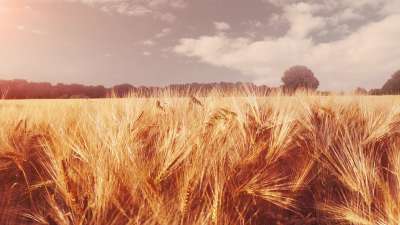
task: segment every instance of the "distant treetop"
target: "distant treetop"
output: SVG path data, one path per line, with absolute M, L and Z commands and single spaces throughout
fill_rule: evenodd
M 305 66 L 298 65 L 290 68 L 286 71 L 285 72 L 283 77 L 282 78 L 283 83 L 284 83 L 283 87 L 295 90 L 301 88 L 315 90 L 317 89 L 319 85 L 319 81 L 318 80 L 314 75 L 314 74 L 310 69 Z
M 392 75 L 390 79 L 386 81 L 382 88 L 382 91 L 386 93 L 400 93 L 400 70 L 399 70 Z

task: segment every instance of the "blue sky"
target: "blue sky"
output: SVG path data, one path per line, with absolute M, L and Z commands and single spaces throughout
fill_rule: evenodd
M 400 0 L 315 0 L 311 1 L 285 0 L 100 0 L 0 0 L 0 79 L 22 78 L 37 81 L 112 85 L 120 83 L 131 83 L 135 85 L 166 85 L 172 83 L 229 81 L 250 81 L 271 86 L 280 85 L 280 79 L 285 69 L 293 65 L 303 64 L 311 68 L 320 81 L 322 90 L 350 90 L 359 86 L 369 88 L 380 87 L 400 66 Z

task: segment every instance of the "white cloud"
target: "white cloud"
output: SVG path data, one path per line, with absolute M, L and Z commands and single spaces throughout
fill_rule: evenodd
M 148 56 L 152 55 L 152 53 L 148 51 L 144 51 L 143 54 L 144 56 Z
M 255 20 L 251 20 L 241 23 L 243 24 L 253 28 L 259 28 L 263 26 L 263 23 L 261 21 Z
M 170 23 L 172 23 L 176 21 L 176 16 L 174 14 L 170 13 L 166 12 L 168 13 L 161 13 L 156 15 L 156 16 L 159 20 L 164 21 Z
M 395 0 L 388 2 L 389 3 L 383 5 L 379 12 L 383 15 L 398 14 L 400 13 L 400 1 Z
M 142 44 L 145 46 L 154 46 L 155 44 L 156 43 L 152 40 L 145 40 L 145 42 L 144 40 Z
M 122 14 L 125 14 L 135 16 L 144 16 L 152 13 L 152 9 L 151 11 L 150 9 L 140 5 L 134 6 L 129 6 L 131 7 L 124 5 L 120 5 L 118 10 L 117 11 Z
M 236 70 L 253 77 L 257 81 L 264 82 L 270 85 L 279 85 L 281 76 L 284 70 L 293 65 L 302 64 L 309 66 L 319 78 L 323 89 L 351 89 L 357 86 L 372 87 L 378 87 L 382 84 L 376 83 L 377 80 L 383 80 L 400 67 L 400 49 L 399 45 L 400 35 L 400 15 L 389 15 L 377 22 L 366 24 L 358 30 L 352 32 L 342 39 L 325 43 L 316 43 L 311 36 L 311 31 L 324 28 L 324 23 L 317 17 L 312 16 L 309 8 L 297 5 L 295 11 L 285 11 L 290 22 L 290 29 L 284 36 L 277 38 L 266 37 L 263 41 L 256 41 L 246 38 L 230 38 L 223 35 L 207 36 L 191 39 L 181 39 L 178 45 L 174 47 L 175 52 L 184 56 L 196 58 L 203 62 Z
M 167 5 L 170 7 L 175 8 L 181 9 L 186 7 L 187 5 L 187 4 L 186 0 L 148 0 L 148 5 L 152 7 L 157 7 Z
M 231 27 L 228 23 L 224 22 L 214 22 L 214 26 L 216 30 L 221 31 L 226 31 L 230 29 L 231 29 Z
M 326 24 L 325 20 L 321 17 L 317 17 L 312 14 L 313 10 L 315 10 L 314 6 L 304 3 L 298 3 L 291 5 L 285 6 L 284 11 L 284 17 L 288 20 L 291 25 L 287 35 L 291 36 L 296 37 L 302 38 L 300 37 L 305 37 L 315 30 L 322 29 Z
M 160 32 L 155 35 L 156 38 L 160 38 L 164 37 L 168 35 L 172 32 L 172 29 L 170 28 L 163 28 Z
M 309 1 L 291 0 L 263 0 L 281 8 L 281 12 L 274 14 L 270 17 L 269 26 L 277 26 L 284 27 L 288 24 L 288 29 L 285 34 L 279 37 L 266 37 L 260 42 L 247 37 L 231 38 L 222 33 L 212 36 L 202 36 L 197 38 L 181 39 L 178 45 L 174 47 L 174 52 L 187 57 L 196 58 L 202 62 L 239 71 L 246 75 L 252 76 L 255 81 L 265 82 L 270 85 L 280 85 L 280 79 L 283 72 L 292 65 L 303 64 L 313 69 L 321 81 L 321 87 L 327 89 L 349 89 L 359 86 L 371 88 L 381 86 L 377 81 L 382 82 L 392 73 L 400 68 L 400 25 L 400 1 L 388 0 L 329 0 Z M 323 43 L 317 42 L 317 37 L 336 37 L 336 39 L 330 38 Z M 357 28 L 349 23 L 355 21 L 360 24 Z M 365 12 L 372 13 L 366 18 Z
M 186 0 L 64 0 L 70 2 L 77 2 L 90 5 L 99 7 L 103 11 L 109 13 L 118 13 L 123 15 L 134 16 L 146 16 L 151 15 L 153 18 L 170 23 L 174 22 L 176 20 L 176 16 L 172 12 L 172 10 L 182 9 L 186 8 L 187 4 Z
M 172 8 L 182 9 L 187 7 L 187 2 L 184 0 L 174 0 L 176 1 L 172 1 L 171 0 L 170 5 Z
M 389 15 L 400 12 L 400 1 L 394 0 L 317 0 L 306 1 L 304 0 L 261 0 L 269 3 L 279 7 L 283 7 L 289 5 L 300 3 L 306 3 L 317 7 L 319 11 L 329 12 L 331 13 L 340 14 L 342 13 L 347 14 L 349 13 L 354 14 L 350 17 L 356 16 L 355 17 L 363 16 L 360 11 L 368 9 L 372 12 L 376 12 L 382 15 Z

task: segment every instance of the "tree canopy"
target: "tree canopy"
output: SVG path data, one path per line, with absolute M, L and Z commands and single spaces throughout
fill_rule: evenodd
M 388 79 L 384 85 L 383 84 L 382 91 L 384 91 L 386 93 L 400 93 L 400 70 L 393 74 L 389 80 Z
M 283 87 L 286 88 L 295 90 L 301 88 L 315 90 L 317 89 L 319 85 L 319 81 L 318 80 L 314 75 L 314 74 L 310 69 L 305 66 L 303 66 L 297 65 L 299 66 L 294 66 L 285 71 L 284 75 L 282 78 L 283 83 L 284 83 Z

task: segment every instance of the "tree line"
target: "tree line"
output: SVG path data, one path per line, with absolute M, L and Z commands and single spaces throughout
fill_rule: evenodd
M 124 97 L 122 96 L 132 95 L 140 97 L 148 97 L 161 95 L 167 92 L 173 95 L 183 96 L 202 95 L 206 96 L 213 92 L 219 93 L 221 95 L 233 95 L 239 93 L 250 93 L 261 96 L 265 96 L 278 89 L 282 90 L 290 93 L 299 89 L 304 89 L 316 91 L 320 84 L 313 71 L 305 66 L 293 66 L 284 72 L 282 79 L 283 85 L 277 88 L 249 83 L 238 82 L 234 83 L 229 82 L 211 83 L 202 83 L 174 84 L 163 87 L 134 86 L 130 84 L 122 84 L 107 88 L 101 85 L 64 84 L 60 83 L 54 85 L 47 82 L 30 82 L 22 79 L 6 80 L 0 80 L 0 98 L 13 99 L 55 99 L 59 98 L 63 99 L 68 98 L 103 98 L 109 96 Z M 360 87 L 353 91 L 358 94 L 383 95 L 386 94 L 400 94 L 400 71 L 396 71 L 390 78 L 380 89 L 372 89 L 368 91 Z M 318 92 L 321 94 L 329 94 L 326 92 Z
M 319 81 L 314 75 L 314 74 L 310 69 L 305 66 L 294 66 L 286 70 L 282 78 L 283 88 L 289 90 L 296 90 L 300 88 L 304 89 L 308 89 L 315 90 L 319 87 Z M 391 77 L 385 83 L 382 87 L 383 88 L 367 90 L 361 87 L 356 88 L 353 92 L 356 94 L 371 95 L 381 95 L 396 94 L 400 94 L 400 70 L 391 75 Z
M 129 95 L 133 95 L 139 97 L 149 97 L 162 95 L 166 93 L 170 93 L 170 95 L 183 96 L 191 96 L 195 95 L 200 96 L 206 96 L 213 92 L 219 93 L 221 95 L 233 95 L 237 93 L 253 93 L 257 95 L 267 95 L 273 90 L 265 85 L 255 85 L 251 83 L 244 83 L 240 82 L 232 83 L 228 82 L 212 83 L 205 83 L 175 84 L 163 87 L 150 87 L 144 86 L 136 87 L 130 84 L 122 84 L 107 88 L 101 85 L 94 86 L 90 85 L 74 84 L 60 84 L 53 85 L 47 82 L 31 82 L 19 79 L 15 79 L 13 80 L 0 80 L 0 98 L 7 99 L 56 99 L 79 98 L 103 98 L 111 96 L 122 97 Z

